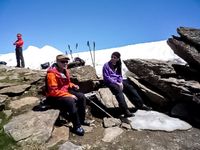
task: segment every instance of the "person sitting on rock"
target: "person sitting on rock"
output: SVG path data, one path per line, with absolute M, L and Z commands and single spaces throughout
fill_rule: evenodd
M 79 86 L 74 84 L 70 80 L 70 76 L 67 67 L 69 59 L 70 58 L 66 55 L 62 55 L 62 54 L 56 56 L 56 63 L 51 66 L 47 71 L 46 81 L 47 87 L 46 93 L 48 102 L 51 105 L 59 109 L 62 113 L 64 112 L 68 112 L 71 120 L 73 124 L 73 128 L 72 131 L 78 135 L 83 136 L 84 134 L 84 129 L 80 126 L 83 125 L 90 125 L 88 124 L 90 123 L 85 120 L 85 116 L 86 98 L 83 93 L 79 92 Z
M 136 107 L 137 108 L 146 110 L 150 110 L 151 108 L 145 105 L 142 99 L 134 87 L 130 84 L 128 80 L 123 80 L 122 74 L 122 70 L 121 68 L 122 64 L 121 59 L 120 60 L 121 54 L 118 52 L 113 52 L 111 56 L 111 57 L 110 61 L 105 63 L 103 67 L 103 79 L 105 84 L 111 91 L 115 96 L 123 113 L 125 117 L 130 117 L 135 116 L 129 110 L 123 94 L 123 92 L 128 95 L 127 96 L 132 98 L 132 101 Z

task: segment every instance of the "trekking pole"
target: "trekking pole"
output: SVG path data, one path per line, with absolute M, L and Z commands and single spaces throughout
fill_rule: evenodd
M 95 67 L 95 42 L 93 42 L 93 57 L 94 69 Z
M 93 58 L 90 45 L 89 41 L 87 41 L 87 45 L 89 48 L 90 53 L 92 62 L 93 68 L 94 66 Z
M 70 47 L 70 45 L 68 45 L 68 49 L 69 49 L 72 61 L 73 61 L 72 51 Z
M 78 43 L 76 43 L 76 51 L 78 47 Z
M 102 108 L 94 102 L 91 100 L 89 101 L 92 103 L 102 111 L 110 117 L 113 118 L 115 118 L 107 112 Z
M 95 102 L 88 98 L 88 96 L 93 97 L 91 96 L 96 96 L 96 94 L 92 93 L 93 94 L 88 93 L 87 96 L 85 93 L 85 95 L 87 99 L 88 100 L 98 108 L 103 112 L 109 116 L 109 117 L 114 118 L 111 114 L 110 114 L 97 104 Z M 97 97 L 97 99 L 98 99 L 98 98 Z

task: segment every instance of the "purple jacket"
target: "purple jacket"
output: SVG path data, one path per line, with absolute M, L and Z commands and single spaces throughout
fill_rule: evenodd
M 123 75 L 118 74 L 110 68 L 109 63 L 110 62 L 108 62 L 104 64 L 103 69 L 103 78 L 105 83 L 107 84 L 114 83 L 114 84 L 121 83 L 123 79 L 122 76 Z

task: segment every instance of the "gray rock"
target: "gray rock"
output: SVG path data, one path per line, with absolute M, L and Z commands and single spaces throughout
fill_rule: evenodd
M 0 82 L 0 89 L 7 87 L 13 86 L 17 84 L 15 83 L 8 83 Z
M 163 96 L 160 94 L 150 89 L 138 82 L 138 80 L 137 80 L 132 77 L 127 77 L 131 80 L 130 81 L 134 83 L 134 85 L 136 85 L 147 98 L 156 105 L 159 105 L 157 106 L 161 107 L 165 106 L 168 100 Z
M 123 133 L 123 129 L 122 129 L 118 127 L 112 127 L 110 128 L 106 128 L 104 132 L 104 136 L 102 140 L 102 141 L 107 142 L 111 142 L 112 141 L 121 134 Z
M 39 143 L 45 143 L 51 136 L 51 132 L 52 134 L 54 124 L 59 114 L 59 111 L 57 110 L 46 110 L 48 111 L 38 112 L 31 111 L 12 118 L 8 124 L 4 125 L 4 131 L 16 141 L 21 143 L 22 145 L 25 143 L 30 143 L 34 142 Z
M 12 111 L 10 110 L 4 110 L 3 112 L 6 116 L 6 118 L 10 118 L 12 115 Z
M 59 150 L 82 150 L 82 147 L 74 144 L 70 142 L 67 142 L 63 144 L 59 147 Z
M 9 80 L 17 80 L 21 77 L 20 76 L 18 73 L 13 73 L 13 74 L 9 76 Z
M 195 45 L 200 45 L 200 29 L 193 28 L 183 27 L 179 27 L 178 29 L 177 27 L 177 32 L 179 35 L 192 43 L 194 43 L 194 45 L 197 44 Z
M 8 106 L 10 109 L 13 109 L 17 111 L 17 110 L 21 110 L 23 107 L 28 106 L 32 106 L 32 107 L 37 104 L 39 104 L 40 100 L 39 98 L 35 97 L 25 97 L 20 99 L 13 101 L 12 100 Z
M 168 99 L 167 104 L 171 103 L 171 101 L 180 101 L 178 100 L 185 101 L 193 101 L 193 91 L 200 91 L 199 87 L 198 82 L 192 81 L 186 81 L 183 79 L 179 79 L 175 78 L 175 72 L 171 65 L 170 64 L 166 62 L 161 62 L 158 66 L 156 62 L 150 62 L 150 60 L 146 61 L 146 60 L 135 59 L 131 59 L 129 60 L 124 61 L 128 69 L 134 73 L 143 81 L 149 86 L 153 88 L 151 89 L 157 90 L 154 92 L 161 94 L 167 101 Z M 165 68 L 166 66 L 166 72 L 165 70 L 164 72 Z M 139 68 L 143 68 L 142 70 Z
M 31 87 L 31 85 L 25 84 L 21 85 L 19 85 L 7 87 L 0 90 L 0 94 L 4 94 L 8 95 L 19 94 L 23 93 L 25 90 Z
M 84 66 L 83 66 L 69 69 L 70 74 L 70 78 L 72 82 L 78 84 L 80 88 L 81 91 L 85 93 L 87 93 L 93 91 L 94 91 L 95 87 L 96 87 L 96 83 L 94 81 L 98 80 L 98 78 L 96 74 L 96 70 L 91 66 L 88 65 Z
M 127 123 L 122 123 L 120 127 L 128 130 L 129 129 L 131 129 L 131 125 Z
M 7 101 L 8 97 L 7 95 L 0 95 L 0 111 L 4 109 L 5 107 L 6 99 Z
M 197 69 L 197 71 L 200 67 L 200 54 L 198 50 L 193 46 L 192 45 L 188 45 L 188 44 L 182 41 L 171 38 L 169 38 L 168 41 L 167 40 L 169 46 L 173 49 L 174 53 L 181 57 L 183 59 L 192 67 Z
M 65 142 L 68 141 L 69 137 L 69 128 L 64 126 L 60 127 L 55 127 L 52 133 L 52 135 L 50 139 L 46 144 L 48 148 L 52 147 L 61 142 Z
M 109 127 L 119 126 L 121 123 L 120 119 L 114 118 L 105 118 L 107 117 L 103 118 L 103 121 L 104 127 L 108 128 Z
M 98 91 L 101 98 L 99 99 L 104 106 L 105 104 L 105 107 L 110 108 L 115 108 L 119 107 L 118 101 L 117 101 L 115 97 L 112 93 L 109 88 L 100 88 Z M 129 100 L 125 94 L 124 93 L 126 104 L 127 102 L 128 108 L 133 108 L 134 106 Z

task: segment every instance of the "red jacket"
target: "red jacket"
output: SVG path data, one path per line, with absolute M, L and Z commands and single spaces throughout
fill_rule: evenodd
M 70 81 L 70 78 L 68 70 L 66 68 L 66 73 L 65 75 L 60 73 L 55 66 L 51 67 L 50 67 L 47 72 L 47 87 L 48 89 L 46 94 L 48 95 L 46 96 L 59 97 L 67 96 L 71 96 L 73 95 L 68 92 L 68 88 L 71 88 L 76 85 L 74 84 Z
M 15 46 L 16 44 L 16 48 L 23 47 L 24 42 L 22 38 L 21 38 L 17 40 L 16 40 L 14 44 Z

